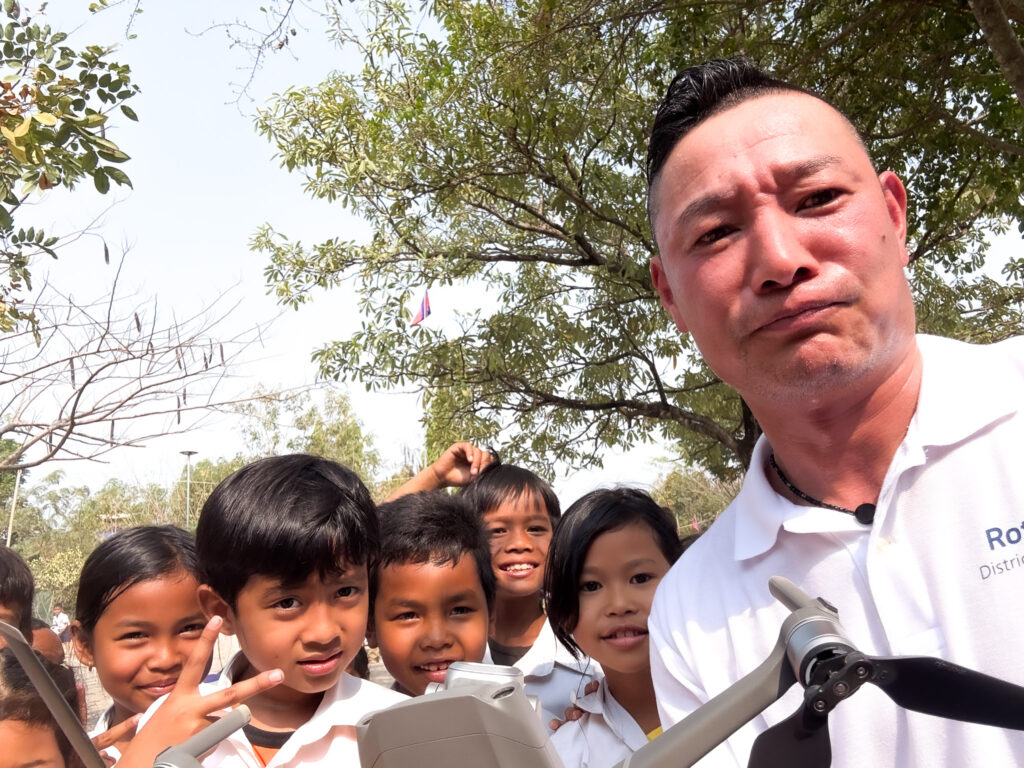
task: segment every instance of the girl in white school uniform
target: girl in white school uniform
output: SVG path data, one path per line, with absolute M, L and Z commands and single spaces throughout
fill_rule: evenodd
M 194 539 L 189 533 L 172 526 L 142 526 L 118 532 L 99 545 L 87 559 L 80 576 L 75 621 L 70 625 L 77 658 L 97 672 L 101 684 L 113 701 L 90 733 L 91 737 L 114 736 L 105 750 L 107 757 L 116 762 L 131 739 L 139 716 L 158 698 L 171 692 L 206 622 L 197 598 L 198 570 Z
M 682 551 L 674 516 L 642 491 L 625 488 L 590 492 L 572 505 L 558 524 L 550 547 L 545 585 L 548 618 L 555 636 L 574 657 L 585 653 L 601 664 L 605 676 L 597 689 L 574 702 L 583 713 L 580 719 L 565 723 L 551 738 L 566 768 L 603 768 L 615 765 L 661 733 L 650 668 L 647 620 L 657 585 Z

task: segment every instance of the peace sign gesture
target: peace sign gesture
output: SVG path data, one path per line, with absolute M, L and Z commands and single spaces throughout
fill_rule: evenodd
M 182 742 L 217 719 L 217 714 L 229 709 L 260 692 L 276 686 L 285 678 L 280 669 L 269 670 L 225 688 L 205 694 L 199 693 L 199 686 L 203 679 L 223 619 L 215 615 L 208 622 L 183 668 L 173 691 L 163 700 L 158 703 L 158 707 L 140 729 L 118 762 L 118 768 L 151 768 L 157 755 L 167 747 Z

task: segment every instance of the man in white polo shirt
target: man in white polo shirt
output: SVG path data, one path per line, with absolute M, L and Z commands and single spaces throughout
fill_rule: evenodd
M 768 577 L 779 574 L 835 605 L 852 641 L 868 655 L 933 655 L 1024 685 L 1024 663 L 1018 653 L 1024 633 L 1024 470 L 1024 337 L 985 347 L 915 335 L 914 307 L 906 277 L 906 191 L 894 173 L 877 174 L 854 127 L 841 113 L 814 95 L 772 79 L 743 60 L 717 60 L 679 73 L 657 113 L 648 153 L 649 212 L 660 255 L 651 262 L 652 277 L 664 306 L 682 332 L 690 333 L 709 366 L 744 397 L 763 430 L 740 495 L 664 578 L 650 618 L 652 670 L 665 728 L 750 672 L 769 655 L 787 612 L 768 592 Z M 833 766 L 909 766 L 1024 765 L 1024 734 L 949 721 L 901 710 L 874 686 L 866 686 L 831 714 Z M 755 734 L 795 713 L 802 697 L 797 688 L 699 764 L 745 766 Z

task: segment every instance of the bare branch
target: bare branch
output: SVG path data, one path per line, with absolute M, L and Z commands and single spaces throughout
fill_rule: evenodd
M 135 302 L 132 297 L 119 297 L 116 277 L 107 296 L 98 301 L 82 303 L 48 285 L 36 300 L 37 329 L 26 329 L 5 336 L 0 362 L 0 438 L 14 439 L 21 446 L 0 460 L 0 471 L 31 468 L 53 460 L 95 459 L 121 446 L 135 446 L 157 436 L 184 431 L 196 423 L 194 417 L 242 400 L 218 400 L 215 392 L 243 351 L 257 340 L 260 328 L 229 334 L 221 329 L 232 310 L 224 297 L 183 320 L 160 321 L 155 302 Z

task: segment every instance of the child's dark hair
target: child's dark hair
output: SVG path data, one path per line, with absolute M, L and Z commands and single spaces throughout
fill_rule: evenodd
M 354 676 L 366 680 L 370 680 L 369 658 L 365 647 L 361 646 L 356 655 L 350 663 L 347 671 Z
M 601 534 L 635 523 L 642 523 L 651 530 L 658 547 L 670 565 L 680 556 L 681 548 L 676 519 L 669 510 L 659 505 L 645 492 L 630 487 L 593 491 L 583 496 L 570 506 L 556 528 L 549 548 L 544 587 L 547 616 L 556 638 L 578 659 L 582 652 L 571 635 L 579 619 L 579 582 L 585 559 L 594 540 Z
M 300 584 L 315 573 L 322 578 L 339 573 L 346 565 L 369 564 L 378 551 L 379 531 L 376 509 L 366 487 L 355 473 L 334 461 L 304 454 L 267 457 L 240 468 L 217 486 L 202 508 L 196 534 L 202 580 L 234 609 L 239 592 L 253 575 L 274 576 L 289 584 Z
M 53 730 L 57 744 L 66 764 L 73 758 L 73 752 L 69 742 L 13 653 L 8 647 L 0 650 L 0 721 L 14 721 Z M 78 712 L 78 694 L 73 673 L 69 669 L 55 665 L 40 656 L 41 662 L 74 712 Z
M 381 543 L 379 554 L 371 571 L 370 591 L 371 611 L 376 594 L 378 569 L 395 564 L 411 563 L 455 566 L 462 557 L 467 555 L 473 558 L 489 611 L 494 607 L 495 579 L 488 540 L 478 518 L 471 507 L 463 497 L 439 491 L 432 491 L 406 495 L 380 506 Z
M 480 517 L 492 511 L 506 501 L 519 499 L 525 492 L 541 502 L 554 526 L 561 514 L 559 502 L 557 497 L 549 483 L 534 473 L 522 467 L 501 463 L 500 458 L 494 449 L 488 448 L 493 458 L 493 462 L 483 469 L 473 480 L 460 490 L 459 494 L 469 503 L 472 510 Z
M 76 619 L 86 635 L 91 635 L 98 620 L 107 608 L 117 597 L 136 584 L 183 572 L 198 578 L 199 570 L 194 538 L 190 533 L 171 525 L 157 526 L 140 526 L 119 531 L 101 543 L 88 557 L 81 572 L 75 606 Z
M 7 546 L 0 545 L 0 603 L 17 612 L 18 620 L 18 628 L 30 643 L 32 638 L 31 618 L 34 593 L 34 581 L 31 571 L 18 553 Z

